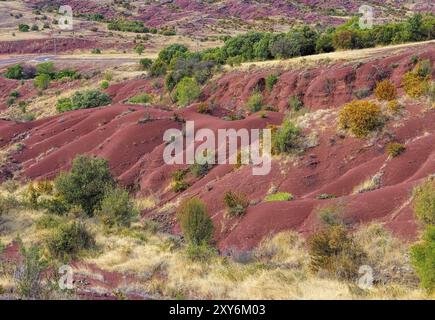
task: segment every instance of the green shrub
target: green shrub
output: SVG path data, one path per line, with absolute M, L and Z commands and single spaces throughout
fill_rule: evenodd
M 360 88 L 354 92 L 355 97 L 358 99 L 363 99 L 369 96 L 370 96 L 371 92 L 372 91 L 368 88 Z
M 362 138 L 366 136 L 372 131 L 378 128 L 383 125 L 383 118 L 382 114 L 381 109 L 377 104 L 372 103 L 368 101 L 361 101 L 355 100 L 345 105 L 340 112 L 339 117 L 339 126 L 343 129 L 349 129 L 353 134 L 359 138 Z
M 34 80 L 34 86 L 39 89 L 42 90 L 44 90 L 48 88 L 50 84 L 50 80 L 51 80 L 50 76 L 46 74 L 41 74 L 37 76 L 36 76 Z
M 214 229 L 212 221 L 208 215 L 205 204 L 203 201 L 197 198 L 192 198 L 184 201 L 179 207 L 177 211 L 177 219 L 185 239 L 191 245 L 197 246 L 200 245 L 205 245 L 209 244 L 213 236 L 213 231 Z
M 215 256 L 217 253 L 216 249 L 207 244 L 193 245 L 195 244 L 189 244 L 186 249 L 186 253 L 188 258 L 194 261 L 205 262 L 209 261 L 211 257 Z
M 95 48 L 91 50 L 91 53 L 94 54 L 101 54 L 102 52 L 100 48 Z
M 10 92 L 9 96 L 13 98 L 15 98 L 15 99 L 20 97 L 20 93 L 16 90 L 15 90 L 11 92 Z
M 189 186 L 189 182 L 188 184 L 185 180 L 185 178 L 187 171 L 182 169 L 175 171 L 172 175 L 172 188 L 174 192 L 182 192 L 186 190 Z
M 177 101 L 180 106 L 187 106 L 199 97 L 201 92 L 201 89 L 195 79 L 188 77 L 184 77 L 177 85 L 175 92 L 175 97 Z
M 161 76 L 165 74 L 167 70 L 167 66 L 165 62 L 160 59 L 156 59 L 153 63 L 150 68 L 150 75 L 154 77 L 156 77 Z
M 136 45 L 134 49 L 135 51 L 138 55 L 142 55 L 143 51 L 144 53 L 145 48 L 143 44 L 140 44 Z
M 28 248 L 24 247 L 21 242 L 21 248 L 20 252 L 23 258 L 15 273 L 15 280 L 17 293 L 20 298 L 25 299 L 43 299 L 47 292 L 48 288 L 42 278 L 44 272 L 48 265 L 47 261 L 43 257 L 39 246 L 33 245 Z
M 92 216 L 95 210 L 99 209 L 106 190 L 114 187 L 115 182 L 110 172 L 108 163 L 105 159 L 89 157 L 84 155 L 78 155 L 73 161 L 70 173 L 63 173 L 58 176 L 55 181 L 55 187 L 58 193 L 68 204 L 80 206 L 88 216 Z
M 23 66 L 19 64 L 12 66 L 7 68 L 7 70 L 4 76 L 9 79 L 14 79 L 18 80 L 23 79 Z
M 342 225 L 343 223 L 343 209 L 341 205 L 337 204 L 331 204 L 333 205 L 329 205 L 316 208 L 316 213 L 319 219 L 324 225 L 329 226 Z
M 304 107 L 304 105 L 300 98 L 297 96 L 291 96 L 288 101 L 288 104 L 289 108 L 293 110 L 298 111 Z
M 336 198 L 336 196 L 332 194 L 320 194 L 316 196 L 316 199 L 321 200 L 331 199 Z
M 424 182 L 420 185 L 414 188 L 413 193 L 413 206 L 414 212 L 416 216 L 419 220 L 425 224 L 435 225 L 435 178 L 429 178 Z
M 149 70 L 151 67 L 153 63 L 153 60 L 148 58 L 141 58 L 139 62 L 142 69 L 143 70 Z
M 70 211 L 71 207 L 71 205 L 65 201 L 62 197 L 58 196 L 42 201 L 41 206 L 47 210 L 47 213 L 61 216 L 66 214 Z
M 334 225 L 318 232 L 311 236 L 308 241 L 310 257 L 310 266 L 312 270 L 316 272 L 323 271 L 340 279 L 347 280 L 355 280 L 358 276 L 359 267 L 364 264 L 364 262 L 366 255 L 362 248 L 357 244 L 351 236 L 347 234 L 346 229 L 341 225 Z
M 299 147 L 300 141 L 300 130 L 290 119 L 285 119 L 281 127 L 273 134 L 272 141 L 272 149 L 273 153 L 278 154 L 282 154 L 289 153 L 293 150 Z
M 402 80 L 403 89 L 409 96 L 413 98 L 417 98 L 423 95 L 428 91 L 429 87 L 429 81 L 431 73 L 431 68 L 430 63 L 424 62 L 418 62 L 412 71 L 405 73 Z
M 259 92 L 254 92 L 251 96 L 246 103 L 247 108 L 249 109 L 252 114 L 261 110 L 263 106 L 263 95 Z
M 429 101 L 430 107 L 433 108 L 435 107 L 435 81 L 432 81 L 429 86 L 427 92 L 428 99 Z
M 294 199 L 294 197 L 291 193 L 283 192 L 277 192 L 279 193 L 271 194 L 266 196 L 265 199 L 266 202 L 283 201 L 290 201 Z
M 150 95 L 146 93 L 142 93 L 134 96 L 128 100 L 130 102 L 128 103 L 137 104 L 147 104 L 151 102 L 151 100 L 152 100 Z
M 99 217 L 104 224 L 111 227 L 115 226 L 118 227 L 129 227 L 133 218 L 137 216 L 138 213 L 127 191 L 123 189 L 119 188 L 115 188 L 107 191 L 101 203 L 101 209 L 99 212 Z
M 377 83 L 375 90 L 375 95 L 378 100 L 390 101 L 396 99 L 397 95 L 397 90 L 394 84 L 388 80 L 384 80 L 382 81 Z
M 223 199 L 225 205 L 227 209 L 227 214 L 229 217 L 240 216 L 244 215 L 246 212 L 247 208 L 249 205 L 249 203 L 245 195 L 241 193 L 236 193 L 231 191 L 227 191 L 229 192 L 226 192 Z
M 76 258 L 79 254 L 85 250 L 93 248 L 95 245 L 95 241 L 93 237 L 82 223 L 78 222 L 69 222 L 71 223 L 62 224 L 52 232 L 51 236 L 47 239 L 47 248 L 52 256 L 63 261 Z
M 273 88 L 275 84 L 276 84 L 278 80 L 278 76 L 274 74 L 273 74 L 266 76 L 266 87 L 270 93 L 270 90 L 271 92 Z
M 102 80 L 100 87 L 103 89 L 107 89 L 109 86 L 109 82 L 105 80 L 103 82 Z
M 98 90 L 92 89 L 94 90 L 77 91 L 73 94 L 72 98 L 63 98 L 59 99 L 57 103 L 56 108 L 58 112 L 63 112 L 67 111 L 80 109 L 93 108 L 107 105 L 111 103 L 112 101 L 109 95 L 105 93 L 103 93 Z
M 406 149 L 406 148 L 403 144 L 396 142 L 392 142 L 387 145 L 387 154 L 392 157 L 396 157 L 403 153 Z
M 18 29 L 21 32 L 28 32 L 30 30 L 30 26 L 26 24 L 19 24 Z
M 423 240 L 411 247 L 411 261 L 418 276 L 420 280 L 420 285 L 430 294 L 435 291 L 435 225 L 429 225 L 426 229 L 422 239 Z
M 69 111 L 74 109 L 73 106 L 72 102 L 70 98 L 59 98 L 56 105 L 56 110 L 59 112 L 64 112 Z
M 45 62 L 38 64 L 36 67 L 36 71 L 37 75 L 47 75 L 52 79 L 54 79 L 56 74 L 55 68 L 53 62 Z

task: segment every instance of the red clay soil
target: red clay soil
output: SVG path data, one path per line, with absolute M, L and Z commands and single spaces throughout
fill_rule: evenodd
M 411 68 L 410 57 L 416 53 L 415 49 L 391 53 L 386 59 L 379 56 L 357 65 L 348 63 L 309 70 L 310 76 L 304 76 L 305 70 L 284 71 L 271 93 L 264 92 L 268 104 L 279 106 L 281 112 L 267 112 L 265 118 L 255 114 L 238 121 L 225 121 L 216 115 L 197 114 L 195 106 L 176 111 L 179 119 L 194 120 L 196 129 L 208 128 L 214 131 L 224 128 L 264 128 L 269 124 L 281 124 L 289 95 L 303 93 L 305 106 L 314 111 L 322 108 L 331 110 L 320 120 L 312 120 L 302 133 L 306 136 L 317 131 L 318 139 L 316 146 L 307 147 L 305 152 L 287 161 L 274 159 L 270 175 L 252 176 L 252 166 L 244 166 L 236 171 L 231 165 L 216 165 L 204 178 L 195 178 L 189 173 L 186 177 L 191 186 L 181 195 L 171 191 L 172 172 L 180 168 L 187 168 L 187 165 L 166 165 L 161 158 L 165 144 L 162 139 L 164 131 L 170 128 L 182 128 L 182 122 L 173 117 L 174 111 L 167 111 L 160 108 L 129 105 L 121 103 L 135 92 L 151 89 L 146 81 L 136 80 L 113 86 L 107 90 L 114 98 L 116 104 L 102 108 L 73 111 L 35 122 L 23 123 L 0 122 L 0 148 L 18 142 L 24 147 L 8 155 L 10 162 L 16 164 L 22 179 L 43 179 L 55 177 L 60 171 L 69 169 L 73 158 L 78 154 L 90 154 L 107 158 L 113 173 L 122 183 L 141 196 L 156 195 L 161 201 L 159 207 L 179 197 L 199 196 L 206 202 L 208 210 L 216 226 L 215 238 L 222 252 L 233 248 L 240 250 L 251 249 L 265 236 L 278 231 L 292 229 L 308 234 L 314 231 L 318 226 L 315 208 L 335 203 L 342 205 L 346 220 L 353 226 L 372 221 L 381 222 L 396 234 L 405 239 L 414 239 L 417 233 L 417 227 L 409 204 L 412 188 L 430 174 L 435 173 L 435 110 L 428 111 L 426 101 L 402 99 L 405 110 L 400 117 L 390 119 L 382 130 L 372 137 L 362 140 L 339 134 L 336 129 L 336 109 L 353 98 L 351 92 L 363 86 L 372 86 L 382 70 L 389 71 L 391 79 L 399 86 L 402 74 Z M 257 71 L 250 73 L 229 73 L 218 80 L 215 92 L 209 87 L 203 97 L 206 102 L 214 101 L 221 109 L 241 109 L 250 93 L 269 72 Z M 231 219 L 226 218 L 223 196 L 229 190 L 245 193 L 251 202 L 245 216 Z M 285 202 L 262 202 L 271 187 L 281 192 L 291 192 L 296 200 Z M 396 140 L 406 145 L 406 151 L 397 158 L 387 158 L 386 144 Z M 355 187 L 375 175 L 380 176 L 380 183 L 375 190 L 355 194 Z M 418 48 L 418 55 L 435 61 L 435 46 L 430 44 Z M 331 98 L 320 90 L 326 78 L 335 83 Z M 173 211 L 145 213 L 151 217 L 173 217 Z M 335 195 L 337 199 L 317 200 L 319 194 Z M 392 68 L 391 63 L 397 63 L 398 67 Z

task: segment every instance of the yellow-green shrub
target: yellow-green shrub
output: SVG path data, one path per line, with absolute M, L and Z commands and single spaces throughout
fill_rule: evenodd
M 383 122 L 383 118 L 382 114 L 381 109 L 377 104 L 367 101 L 363 101 L 355 100 L 345 105 L 340 112 L 339 117 L 339 124 L 340 128 L 350 130 L 353 134 L 359 138 L 362 138 L 366 136 L 372 131 L 382 126 Z
M 403 144 L 396 142 L 392 142 L 387 145 L 387 151 L 388 155 L 392 157 L 396 157 L 398 156 L 406 150 L 405 146 Z
M 395 99 L 397 95 L 397 90 L 394 84 L 388 80 L 384 80 L 382 81 L 377 83 L 377 85 L 375 89 L 375 95 L 378 100 L 381 100 L 390 101 Z
M 426 224 L 435 225 L 435 178 L 429 178 L 424 182 L 420 185 L 414 188 L 413 193 L 414 200 L 413 201 L 413 206 L 416 217 L 421 221 Z
M 428 91 L 429 87 L 430 74 L 431 74 L 430 68 L 430 64 L 426 60 L 420 62 L 415 66 L 413 70 L 408 72 L 403 75 L 402 83 L 404 90 L 409 96 L 413 98 L 417 98 L 423 95 Z
M 358 275 L 359 268 L 363 263 L 366 255 L 362 248 L 361 248 L 347 232 L 343 225 L 332 225 L 325 229 L 318 232 L 311 236 L 308 242 L 309 246 L 309 251 L 311 259 L 310 264 L 311 269 L 316 272 L 323 271 L 340 279 L 351 280 L 355 279 Z

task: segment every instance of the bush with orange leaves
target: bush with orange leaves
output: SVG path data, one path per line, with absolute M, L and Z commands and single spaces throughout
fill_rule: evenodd
M 397 90 L 394 84 L 388 80 L 384 80 L 382 81 L 377 83 L 377 85 L 375 89 L 375 95 L 378 100 L 390 101 L 396 99 L 397 94 Z
M 380 106 L 374 103 L 367 101 L 355 100 L 345 105 L 340 112 L 339 117 L 339 126 L 341 129 L 350 130 L 355 136 L 359 138 L 363 138 L 367 136 L 371 131 L 375 130 L 383 125 L 383 115 Z

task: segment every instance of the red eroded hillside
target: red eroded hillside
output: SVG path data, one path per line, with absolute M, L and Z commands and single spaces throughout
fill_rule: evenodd
M 8 161 L 0 168 L 1 180 L 18 174 L 23 180 L 53 178 L 61 171 L 69 169 L 72 159 L 78 154 L 91 154 L 108 159 L 113 173 L 123 184 L 141 196 L 153 196 L 159 199 L 157 207 L 142 214 L 164 223 L 173 232 L 179 231 L 173 220 L 174 208 L 170 205 L 181 198 L 195 195 L 205 200 L 210 214 L 216 226 L 215 237 L 221 250 L 253 248 L 265 235 L 283 230 L 294 229 L 306 234 L 316 229 L 318 222 L 314 208 L 335 203 L 343 205 L 345 218 L 352 226 L 371 221 L 379 221 L 405 239 L 415 238 L 417 229 L 409 202 L 413 186 L 435 171 L 435 110 L 429 110 L 425 101 L 404 97 L 400 88 L 402 75 L 413 67 L 410 61 L 416 48 L 385 52 L 359 62 L 341 62 L 309 68 L 238 71 L 228 72 L 206 88 L 201 98 L 204 102 L 217 105 L 212 114 L 201 114 L 196 111 L 196 105 L 173 111 L 156 106 L 148 107 L 122 104 L 128 92 L 136 92 L 137 87 L 151 88 L 146 80 L 125 81 L 107 89 L 116 103 L 107 107 L 69 112 L 33 122 L 19 123 L 0 121 L 0 147 L 8 152 Z M 184 121 L 195 120 L 195 129 L 208 128 L 214 131 L 224 128 L 263 128 L 281 123 L 287 110 L 288 96 L 299 95 L 310 112 L 296 119 L 303 130 L 306 152 L 289 158 L 273 158 L 271 174 L 253 177 L 251 165 L 236 169 L 231 165 L 217 165 L 202 178 L 187 175 L 190 187 L 180 195 L 171 190 L 172 173 L 183 166 L 166 165 L 162 157 L 165 144 L 162 138 L 165 130 L 172 128 L 181 129 Z M 375 82 L 388 77 L 399 87 L 400 101 L 405 108 L 399 116 L 390 117 L 382 131 L 365 139 L 357 139 L 337 131 L 337 116 L 339 107 L 355 98 L 355 91 L 361 88 L 373 89 Z M 242 109 L 254 89 L 262 91 L 268 105 L 278 106 L 278 112 L 268 111 L 263 118 L 257 113 L 240 120 L 230 121 L 222 119 L 219 115 Z M 223 196 L 229 190 L 245 193 L 250 201 L 246 215 L 230 219 L 226 218 Z M 293 193 L 295 200 L 283 202 L 265 202 L 264 198 L 270 190 Z M 400 157 L 392 158 L 386 155 L 386 145 L 392 141 L 400 141 L 407 149 Z M 435 62 L 435 49 L 433 43 L 417 47 L 420 57 Z M 264 87 L 264 77 L 273 72 L 279 72 L 279 79 L 270 94 Z M 359 192 L 358 186 L 375 176 L 379 179 L 373 191 Z M 334 199 L 318 200 L 320 194 L 335 195 Z

